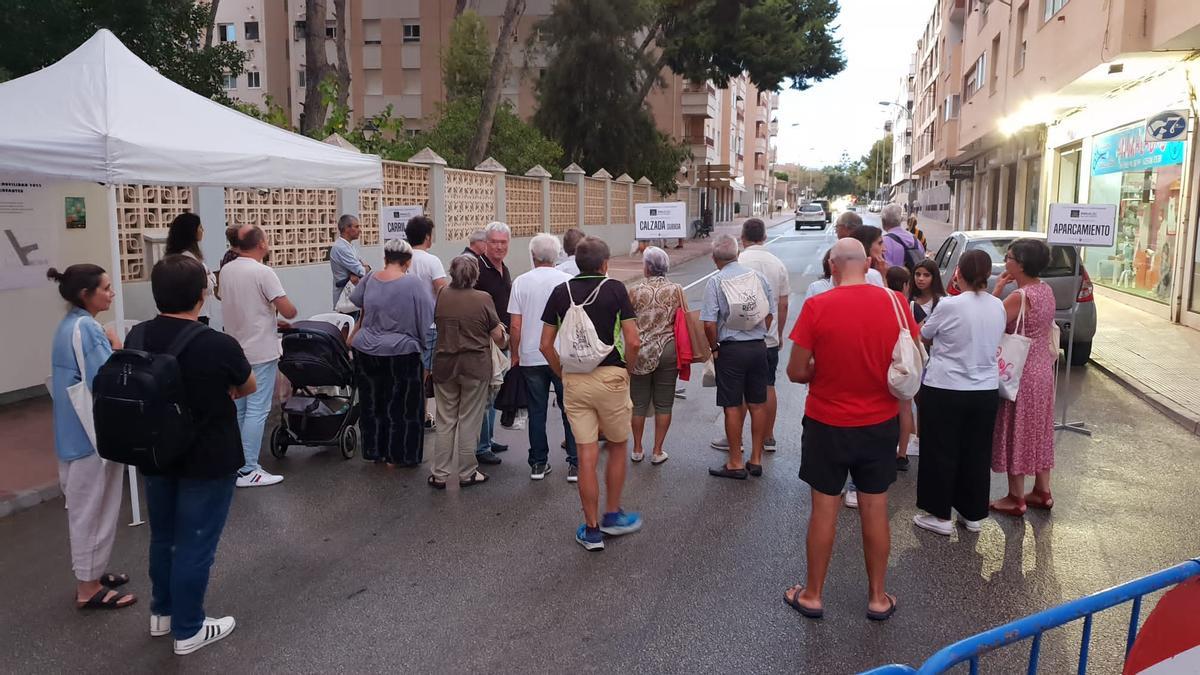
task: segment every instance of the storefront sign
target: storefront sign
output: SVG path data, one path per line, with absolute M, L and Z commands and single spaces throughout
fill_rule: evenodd
M 423 215 L 423 207 L 419 205 L 392 205 L 382 207 L 380 213 L 380 229 L 381 239 L 385 241 L 392 239 L 405 239 L 405 227 L 409 220 L 416 216 Z
M 1047 240 L 1050 245 L 1061 245 L 1111 247 L 1114 245 L 1116 236 L 1116 206 L 1108 204 L 1085 204 L 1051 203 L 1049 214 L 1049 224 Z
M 963 165 L 951 165 L 949 168 L 949 180 L 971 180 L 974 176 L 974 164 L 965 164 Z
M 640 240 L 645 239 L 686 238 L 687 234 L 686 223 L 686 204 L 682 202 L 665 202 L 663 203 L 643 203 L 635 205 L 635 238 Z
M 1096 137 L 1093 145 L 1091 167 L 1091 175 L 1101 175 L 1118 172 L 1141 171 L 1162 166 L 1182 163 L 1184 156 L 1184 143 L 1180 141 L 1158 142 L 1147 142 L 1145 132 L 1142 127 L 1134 127 L 1120 131 Z
M 1184 110 L 1177 111 L 1165 111 L 1146 120 L 1146 141 L 1151 142 L 1165 142 L 1181 139 L 1186 133 L 1188 125 L 1188 111 Z
M 945 181 L 950 180 L 951 172 L 948 170 L 932 170 L 929 175 L 930 180 L 935 181 Z

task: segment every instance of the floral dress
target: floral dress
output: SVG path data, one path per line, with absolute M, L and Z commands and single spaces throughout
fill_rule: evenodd
M 1030 338 L 1031 345 L 1020 381 L 1019 391 L 1015 402 L 1001 399 L 993 436 L 992 471 L 1014 475 L 1030 475 L 1053 468 L 1054 463 L 1055 353 L 1050 350 L 1049 337 L 1054 318 L 1055 300 L 1052 289 L 1046 284 L 1039 282 L 1025 288 L 1028 304 L 1021 333 Z M 1015 333 L 1016 320 L 1007 325 L 1007 333 Z

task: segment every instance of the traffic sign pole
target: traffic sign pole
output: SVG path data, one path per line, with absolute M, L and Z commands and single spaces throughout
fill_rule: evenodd
M 1087 428 L 1083 422 L 1068 422 L 1068 415 L 1072 362 L 1079 292 L 1081 288 L 1076 288 L 1071 309 L 1065 370 L 1065 381 L 1063 401 L 1060 423 L 1054 426 L 1055 431 L 1069 431 L 1090 437 L 1094 434 Z M 1080 265 L 1081 247 L 1074 246 L 1075 257 L 1074 264 L 1073 278 L 1080 279 L 1080 286 L 1083 286 L 1080 277 Z

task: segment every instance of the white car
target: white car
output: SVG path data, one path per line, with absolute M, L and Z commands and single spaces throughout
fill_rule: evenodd
M 824 230 L 827 223 L 827 217 L 821 204 L 815 202 L 803 205 L 797 210 L 795 217 L 795 230 L 809 229 Z

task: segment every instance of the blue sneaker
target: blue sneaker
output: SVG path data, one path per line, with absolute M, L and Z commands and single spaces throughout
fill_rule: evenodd
M 600 524 L 600 531 L 608 535 L 622 535 L 632 533 L 641 529 L 643 522 L 639 513 L 627 513 L 622 510 L 616 512 L 604 514 Z
M 600 551 L 605 549 L 604 537 L 600 529 L 596 528 L 588 528 L 585 524 L 578 527 L 576 535 L 576 541 L 588 551 Z

